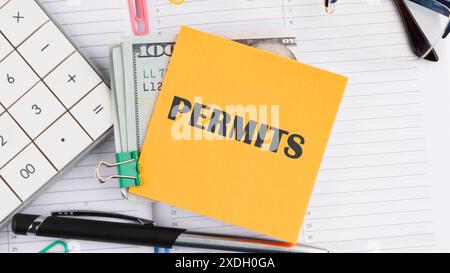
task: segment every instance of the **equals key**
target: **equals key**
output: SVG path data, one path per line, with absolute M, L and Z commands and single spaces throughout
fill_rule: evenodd
M 102 113 L 103 108 L 104 109 L 102 105 L 98 105 L 93 111 L 97 116 L 101 111 Z

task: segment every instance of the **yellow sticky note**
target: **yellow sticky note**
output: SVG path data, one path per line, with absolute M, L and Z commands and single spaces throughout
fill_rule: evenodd
M 151 120 L 140 158 L 142 186 L 130 189 L 131 193 L 163 202 L 289 242 L 296 242 L 339 105 L 348 80 L 341 76 L 186 27 L 182 27 L 154 113 Z

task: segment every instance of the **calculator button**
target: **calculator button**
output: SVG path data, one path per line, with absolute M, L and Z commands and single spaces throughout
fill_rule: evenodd
M 55 123 L 34 141 L 37 145 L 56 167 L 59 171 L 93 142 L 89 137 L 72 117 L 70 114 L 67 113 Z
M 36 147 L 33 143 L 22 152 L 1 170 L 0 174 L 9 185 L 22 200 L 26 200 L 44 185 L 50 179 L 58 173 L 55 169 Z
M 0 198 L 1 202 L 0 211 L 0 219 L 4 219 L 5 218 L 21 204 L 21 202 L 17 197 L 11 190 L 4 181 L 0 178 Z
M 0 102 L 7 108 L 9 107 L 27 91 L 35 84 L 40 80 L 36 75 L 19 55 L 17 52 L 13 52 L 13 53 L 0 63 Z
M 88 63 L 77 51 L 71 56 L 55 70 L 47 76 L 44 80 L 55 94 L 63 103 L 68 108 L 70 108 L 79 100 L 95 87 L 103 81 L 101 79 L 97 74 L 93 68 Z
M 56 26 L 50 21 L 35 33 L 17 49 L 41 77 L 43 77 L 56 67 L 66 58 L 76 51 L 72 45 Z
M 34 1 L 12 0 L 0 9 L 0 30 L 11 42 L 14 46 L 18 46 L 21 43 L 41 26 L 49 19 L 42 9 Z
M 6 40 L 4 36 L 0 34 L 0 61 L 2 60 L 9 54 L 13 51 L 13 49 L 9 42 Z
M 70 111 L 90 135 L 94 139 L 96 139 L 106 132 L 112 125 L 111 104 L 111 97 L 109 88 L 103 83 L 102 83 L 84 98 L 72 109 Z
M 26 145 L 30 143 L 29 139 L 22 130 L 11 117 L 9 114 L 6 113 L 0 116 L 0 169 L 12 158 L 23 149 Z
M 65 108 L 63 106 L 43 83 L 41 82 L 34 87 L 15 104 L 10 108 L 9 112 L 28 134 L 33 139 L 37 137 L 41 132 L 55 121 L 65 112 Z

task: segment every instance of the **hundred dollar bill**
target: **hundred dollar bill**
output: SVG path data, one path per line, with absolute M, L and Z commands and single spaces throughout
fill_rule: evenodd
M 164 77 L 167 71 L 167 67 L 175 46 L 175 36 L 169 37 L 151 36 L 143 38 L 131 38 L 123 42 L 122 47 L 124 66 L 126 105 L 127 133 L 128 146 L 134 147 L 140 152 L 147 130 L 147 126 L 153 112 L 156 101 L 162 89 Z M 244 44 L 291 59 L 297 60 L 295 54 L 297 45 L 295 37 L 273 35 L 269 37 L 233 38 L 234 41 Z

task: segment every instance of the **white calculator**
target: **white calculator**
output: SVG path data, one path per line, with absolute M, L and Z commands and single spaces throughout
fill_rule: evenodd
M 112 125 L 111 113 L 110 90 L 94 68 L 87 62 L 39 4 L 32 0 L 0 0 L 0 226 L 10 218 L 13 213 L 29 201 L 52 180 L 107 135 Z

